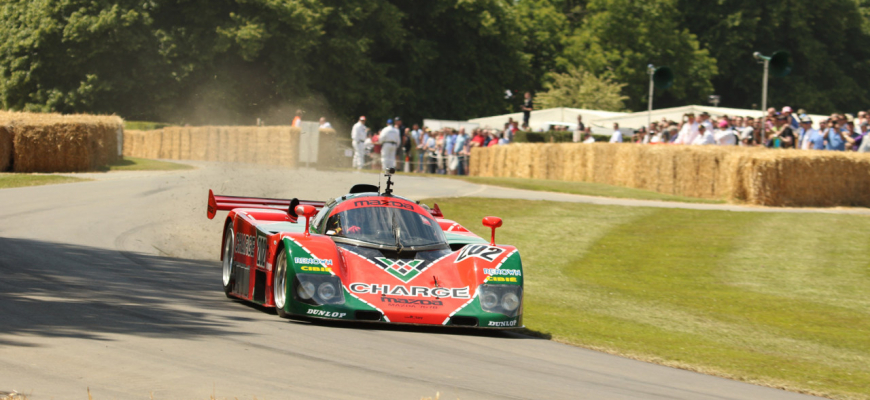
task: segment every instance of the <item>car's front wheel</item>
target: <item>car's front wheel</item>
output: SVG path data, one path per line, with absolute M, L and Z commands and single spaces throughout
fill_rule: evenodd
M 233 268 L 234 246 L 234 235 L 232 223 L 228 223 L 225 232 L 226 230 L 224 241 L 222 264 L 222 278 L 223 288 L 226 295 L 231 298 Z
M 281 249 L 276 261 L 273 277 L 273 296 L 276 309 L 278 315 L 283 318 L 287 318 L 291 315 L 284 310 L 287 300 L 287 264 L 286 251 Z

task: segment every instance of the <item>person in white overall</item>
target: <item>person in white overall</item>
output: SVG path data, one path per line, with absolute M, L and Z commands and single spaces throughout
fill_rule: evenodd
M 356 124 L 352 128 L 352 144 L 354 152 L 353 161 L 353 167 L 357 169 L 362 169 L 365 162 L 365 143 L 367 135 L 367 130 L 365 124 L 366 119 L 365 116 L 361 116 Z
M 393 125 L 393 120 L 387 120 L 387 126 L 381 130 L 378 143 L 382 145 L 381 151 L 382 165 L 383 169 L 395 168 L 396 164 L 396 153 L 400 139 L 400 133 Z

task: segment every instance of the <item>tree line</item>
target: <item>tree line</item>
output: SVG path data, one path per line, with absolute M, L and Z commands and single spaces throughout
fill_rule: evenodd
M 260 117 L 270 124 L 288 123 L 296 109 L 306 110 L 311 121 L 323 115 L 340 122 L 350 122 L 363 114 L 376 123 L 399 114 L 406 122 L 428 118 L 461 119 L 518 111 L 522 92 L 552 92 L 551 105 L 561 78 L 577 76 L 577 93 L 609 108 L 645 109 L 647 98 L 647 64 L 672 67 L 676 79 L 672 88 L 655 93 L 656 107 L 706 103 L 707 95 L 720 94 L 723 106 L 748 108 L 760 102 L 762 68 L 752 57 L 752 52 L 790 51 L 794 72 L 786 78 L 771 78 L 769 104 L 804 108 L 816 114 L 866 108 L 870 71 L 870 0 L 780 0 L 764 2 L 745 0 L 91 0 L 5 0 L 0 9 L 0 107 L 13 110 L 114 113 L 127 119 L 199 124 L 251 124 Z M 599 92 L 608 94 L 607 102 L 594 97 Z

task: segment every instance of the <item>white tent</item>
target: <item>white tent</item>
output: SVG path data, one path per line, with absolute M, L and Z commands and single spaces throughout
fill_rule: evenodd
M 625 113 L 596 110 L 591 110 L 560 107 L 540 110 L 535 110 L 531 112 L 529 125 L 532 130 L 537 130 L 542 129 L 548 124 L 556 122 L 572 123 L 576 124 L 578 115 L 582 116 L 584 123 L 603 118 L 625 115 Z M 503 129 L 510 117 L 521 125 L 523 118 L 523 112 L 471 119 L 469 122 L 476 123 L 485 128 L 490 128 Z
M 567 108 L 552 108 L 532 111 L 530 122 L 531 130 L 541 130 L 553 123 L 563 123 L 570 125 L 576 124 L 578 115 L 582 115 L 584 124 L 592 127 L 594 132 L 612 132 L 613 123 L 618 123 L 621 130 L 635 130 L 647 125 L 648 114 L 646 111 L 627 113 Z M 664 119 L 680 122 L 686 113 L 694 113 L 696 116 L 705 111 L 715 118 L 722 115 L 747 117 L 751 116 L 756 118 L 762 115 L 761 111 L 744 109 L 693 105 L 686 106 L 651 110 L 651 121 L 655 122 Z M 471 119 L 469 122 L 479 123 L 481 127 L 503 128 L 509 117 L 522 123 L 522 112 L 503 115 Z M 827 117 L 822 115 L 809 115 L 813 120 L 814 126 L 818 128 L 818 122 Z

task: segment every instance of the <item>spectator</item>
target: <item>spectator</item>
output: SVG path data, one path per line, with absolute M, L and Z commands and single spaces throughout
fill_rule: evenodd
M 727 119 L 723 119 L 718 124 L 719 128 L 714 134 L 714 138 L 717 145 L 728 145 L 730 146 L 737 145 L 738 141 L 738 136 L 736 132 L 732 129 Z
M 297 109 L 294 117 L 291 123 L 291 126 L 296 127 L 301 127 L 302 118 L 302 114 L 304 113 L 301 109 Z
M 695 139 L 691 144 L 694 145 L 715 145 L 716 141 L 714 136 L 712 132 L 708 132 L 705 125 L 699 123 L 698 130 L 698 135 Z
M 427 168 L 428 162 L 428 141 L 431 136 L 430 131 L 428 127 L 424 127 L 420 139 L 420 143 L 418 147 L 418 154 L 419 158 L 418 163 L 418 172 L 421 173 L 428 172 Z
M 425 169 L 426 173 L 433 174 L 436 172 L 437 168 L 438 157 L 437 153 L 438 149 L 435 134 L 430 132 L 427 139 L 425 146 L 426 150 L 426 158 Z
M 677 136 L 674 141 L 675 144 L 693 144 L 695 140 L 699 135 L 699 123 L 697 122 L 693 113 L 684 114 L 684 122 Z
M 818 131 L 812 128 L 812 121 L 809 117 L 805 117 L 801 121 L 799 132 L 800 142 L 801 143 L 800 148 L 804 150 L 825 150 L 825 140 L 822 134 Z
M 786 118 L 786 125 L 792 128 L 793 132 L 799 128 L 799 121 L 797 117 L 792 114 L 792 110 L 788 105 L 782 108 L 781 114 Z
M 395 168 L 396 164 L 396 155 L 397 149 L 400 143 L 400 133 L 393 125 L 393 120 L 387 120 L 387 126 L 380 131 L 379 138 L 376 143 L 381 144 L 381 161 L 383 169 Z
M 774 128 L 768 137 L 767 147 L 772 148 L 795 148 L 796 142 L 795 134 L 788 122 L 787 117 L 783 114 L 776 116 Z
M 415 153 L 416 147 L 413 143 L 413 139 L 410 133 L 411 129 L 409 128 L 405 128 L 406 134 L 402 137 L 401 152 L 404 155 L 400 158 L 403 163 L 403 172 L 411 172 L 411 160 L 414 153 Z
M 376 170 L 380 169 L 381 163 L 381 149 L 382 147 L 379 143 L 379 133 L 375 132 L 376 133 L 368 132 L 369 139 L 367 141 L 367 147 L 371 149 L 369 152 L 370 154 L 372 168 Z
M 457 160 L 457 167 L 455 168 L 456 174 L 461 175 L 467 174 L 467 166 L 468 154 L 467 150 L 468 144 L 468 140 L 465 128 L 460 128 L 459 132 L 456 137 L 453 148 L 453 152 Z
M 582 143 L 587 144 L 593 143 L 596 141 L 595 140 L 591 133 L 591 129 L 590 127 L 586 127 L 585 129 Z
M 325 117 L 321 117 L 319 121 L 319 129 L 332 129 L 332 127 L 330 123 L 326 121 L 326 119 Z
M 530 114 L 532 110 L 533 112 L 534 106 L 532 97 L 530 92 L 525 92 L 524 97 L 524 102 L 522 107 L 523 115 L 523 125 L 524 129 L 528 129 L 529 124 L 530 120 Z
M 582 121 L 582 115 L 578 115 L 577 118 L 577 127 L 573 133 L 572 138 L 572 142 L 576 143 L 581 141 L 586 129 L 585 125 Z
M 470 145 L 473 147 L 485 147 L 486 138 L 483 134 L 482 130 L 480 129 L 475 129 L 475 132 L 474 136 L 471 141 Z
M 351 136 L 354 153 L 353 160 L 353 167 L 359 170 L 363 168 L 365 160 L 365 143 L 367 136 L 365 123 L 366 119 L 365 116 L 360 116 L 359 120 L 352 128 Z
M 619 127 L 618 123 L 614 123 L 613 127 L 614 131 L 610 138 L 609 143 L 622 143 L 623 141 L 623 137 L 622 133 L 619 129 Z
M 450 129 L 445 139 L 445 143 L 444 145 L 445 149 L 446 163 L 447 175 L 455 175 L 458 167 L 458 159 L 454 151 L 456 141 L 457 133 L 454 129 Z
M 826 149 L 836 151 L 845 151 L 845 145 L 846 141 L 840 128 L 838 116 L 835 114 L 828 120 L 826 125 L 827 127 L 824 132 L 826 143 Z
M 710 133 L 714 132 L 714 128 L 712 123 L 710 120 L 710 114 L 705 111 L 700 114 L 698 123 L 705 126 L 706 130 L 706 132 Z

